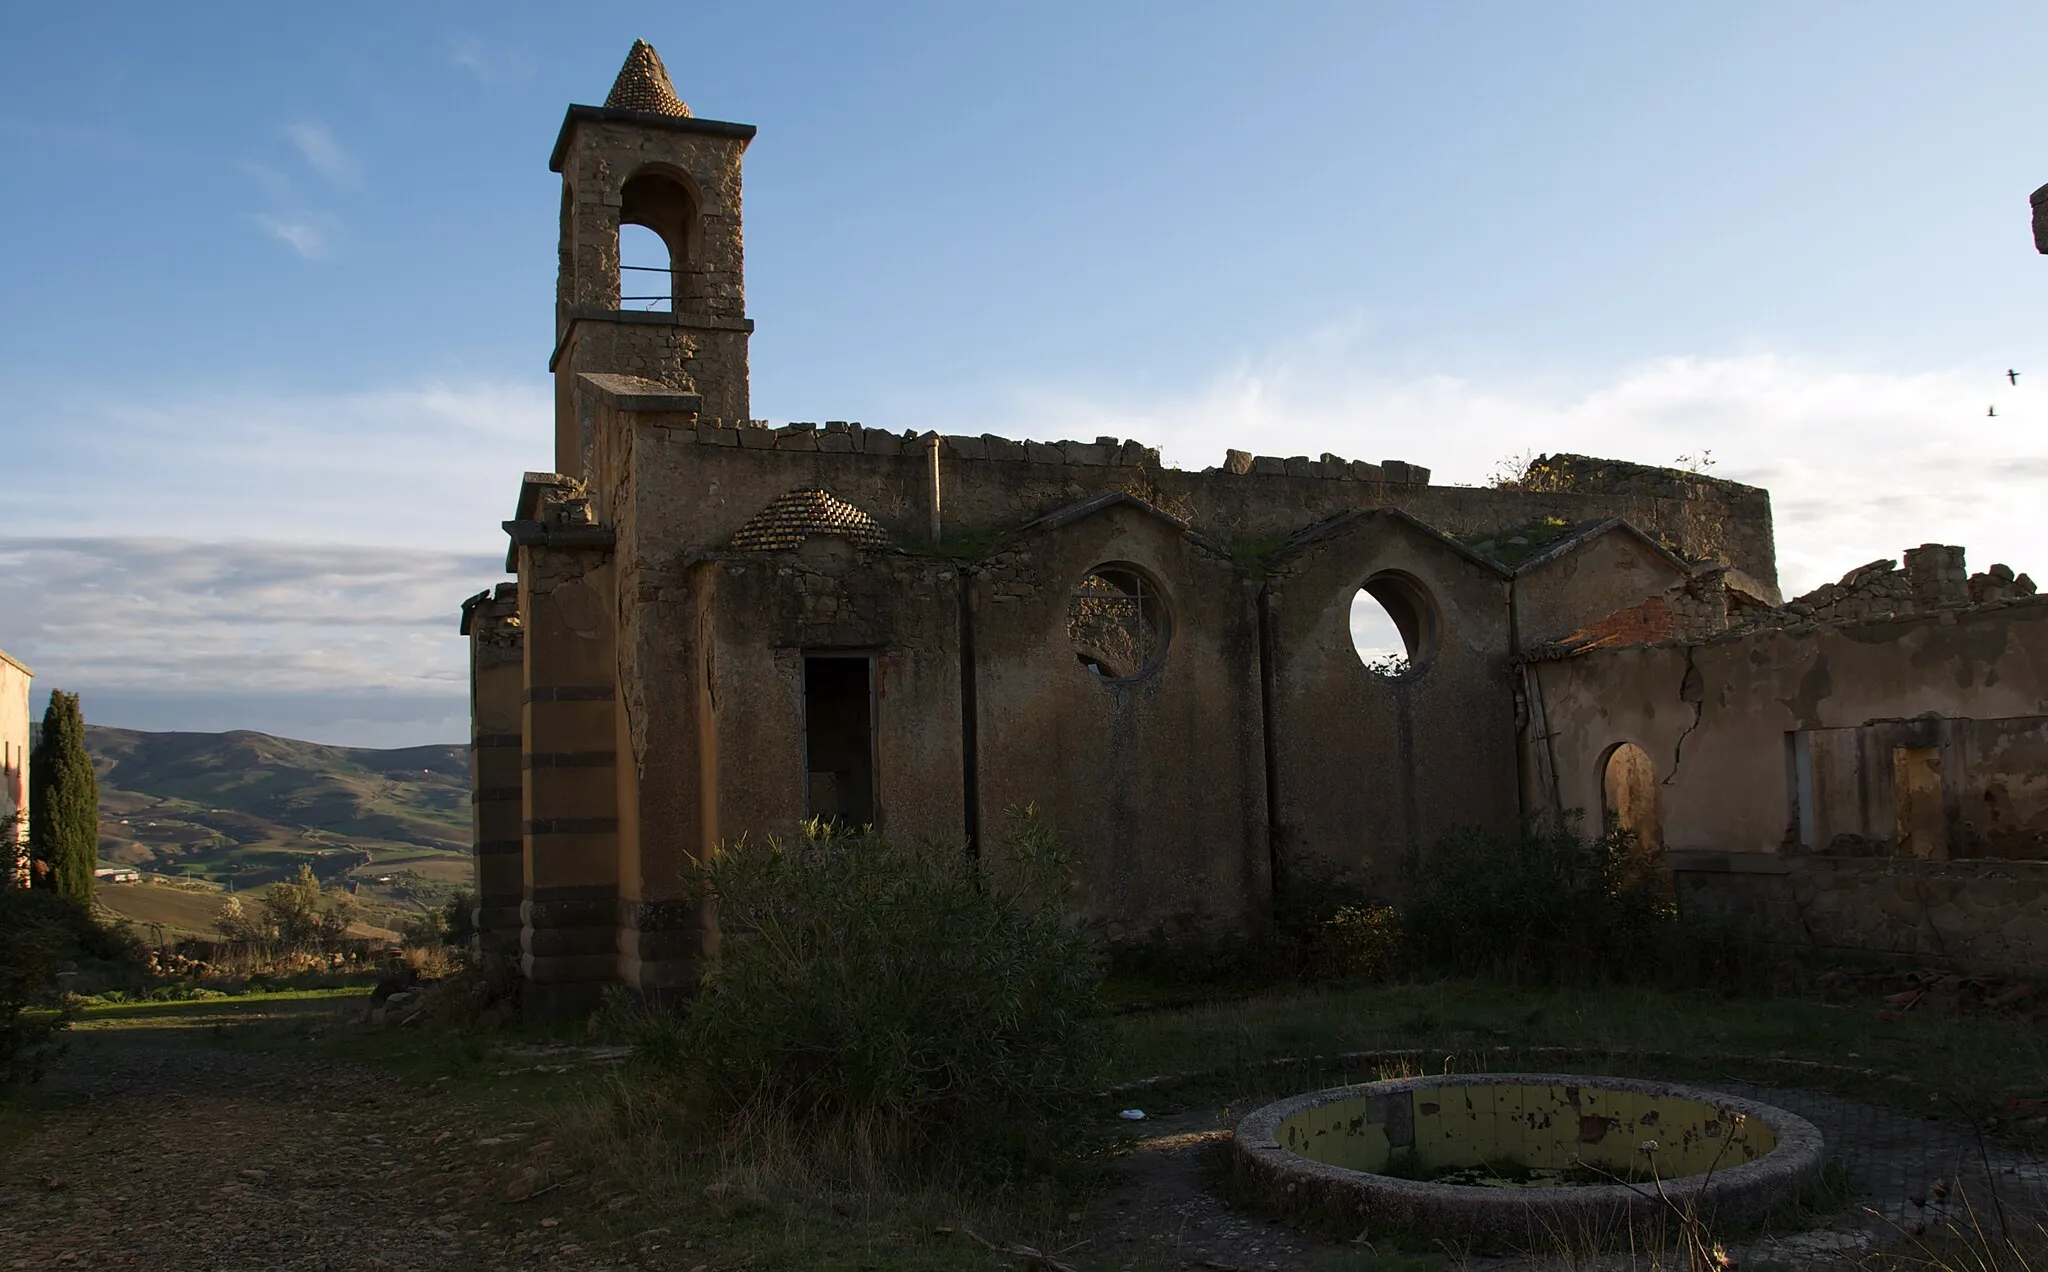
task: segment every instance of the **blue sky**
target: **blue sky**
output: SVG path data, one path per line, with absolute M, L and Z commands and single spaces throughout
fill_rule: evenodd
M 1571 448 L 1659 463 L 1711 449 L 1717 474 L 1771 486 L 1789 591 L 1927 539 L 1967 544 L 1973 564 L 2048 570 L 2041 398 L 2048 390 L 2048 265 L 2027 238 L 2027 193 L 2048 179 L 2036 51 L 2048 43 L 2048 8 L 2016 3 L 1857 4 L 612 5 L 574 22 L 562 6 L 44 6 L 12 13 L 0 52 L 0 454 L 0 645 L 85 699 L 90 719 L 155 728 L 247 728 L 372 745 L 464 736 L 457 600 L 495 580 L 518 472 L 545 465 L 557 185 L 545 162 L 566 103 L 601 101 L 633 37 L 653 41 L 697 114 L 759 125 L 747 162 L 746 227 L 756 414 L 1022 436 L 1141 436 L 1185 468 L 1217 463 L 1223 447 L 1413 459 L 1445 481 L 1484 481 L 1506 455 Z

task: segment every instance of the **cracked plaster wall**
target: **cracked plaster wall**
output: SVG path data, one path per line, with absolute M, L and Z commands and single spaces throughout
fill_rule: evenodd
M 1882 950 L 1934 950 L 1936 922 L 1953 957 L 1980 957 L 1997 966 L 2048 965 L 2048 931 L 2027 917 L 2048 851 L 2048 795 L 2040 768 L 2048 750 L 2048 602 L 2024 601 L 1868 623 L 1743 632 L 1704 641 L 1601 650 L 1525 668 L 1540 709 L 1524 743 L 1539 805 L 1598 811 L 1601 759 L 1618 742 L 1641 745 L 1656 767 L 1666 842 L 1687 894 L 1704 906 L 1718 896 L 1752 914 L 1781 938 Z M 1889 761 L 1899 746 L 1932 747 L 1940 757 L 1946 826 L 1940 853 L 1967 860 L 1925 860 L 1895 856 L 1896 804 Z M 1788 735 L 1804 732 L 1813 756 L 1807 805 L 1819 813 L 1804 845 L 1793 793 L 1799 780 Z M 1921 897 L 1937 916 L 1913 945 L 1900 933 L 1903 896 Z M 1825 738 L 1838 731 L 1862 757 L 1835 761 Z M 1805 913 L 1810 932 L 1785 917 Z

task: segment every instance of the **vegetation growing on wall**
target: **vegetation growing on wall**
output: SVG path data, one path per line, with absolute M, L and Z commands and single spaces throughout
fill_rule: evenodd
M 1459 541 L 1477 553 L 1504 567 L 1512 569 L 1547 547 L 1571 528 L 1571 523 L 1560 517 L 1546 517 L 1509 527 L 1462 536 Z
M 1141 467 L 1116 488 L 1183 522 L 1192 522 L 1197 510 L 1193 499 L 1185 494 L 1177 495 L 1166 490 L 1157 481 L 1157 468 Z
M 1268 577 L 1275 561 L 1293 540 L 1290 536 L 1273 536 L 1269 537 L 1232 540 L 1226 546 L 1232 562 L 1252 578 L 1261 579 Z
M 937 558 L 972 563 L 986 559 L 1005 539 L 1009 530 L 1001 525 L 963 528 L 944 528 L 939 539 L 911 539 L 899 545 L 899 550 L 908 556 Z

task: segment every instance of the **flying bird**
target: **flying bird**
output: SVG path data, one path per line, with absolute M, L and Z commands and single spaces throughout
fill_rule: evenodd
M 2006 373 L 2011 384 L 2016 386 L 2018 374 L 2016 370 L 2009 369 Z

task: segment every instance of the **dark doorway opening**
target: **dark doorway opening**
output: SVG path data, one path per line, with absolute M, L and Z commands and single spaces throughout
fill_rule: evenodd
M 804 657 L 804 705 L 806 768 L 806 816 L 834 821 L 848 831 L 875 823 L 873 659 L 866 655 L 811 655 Z

